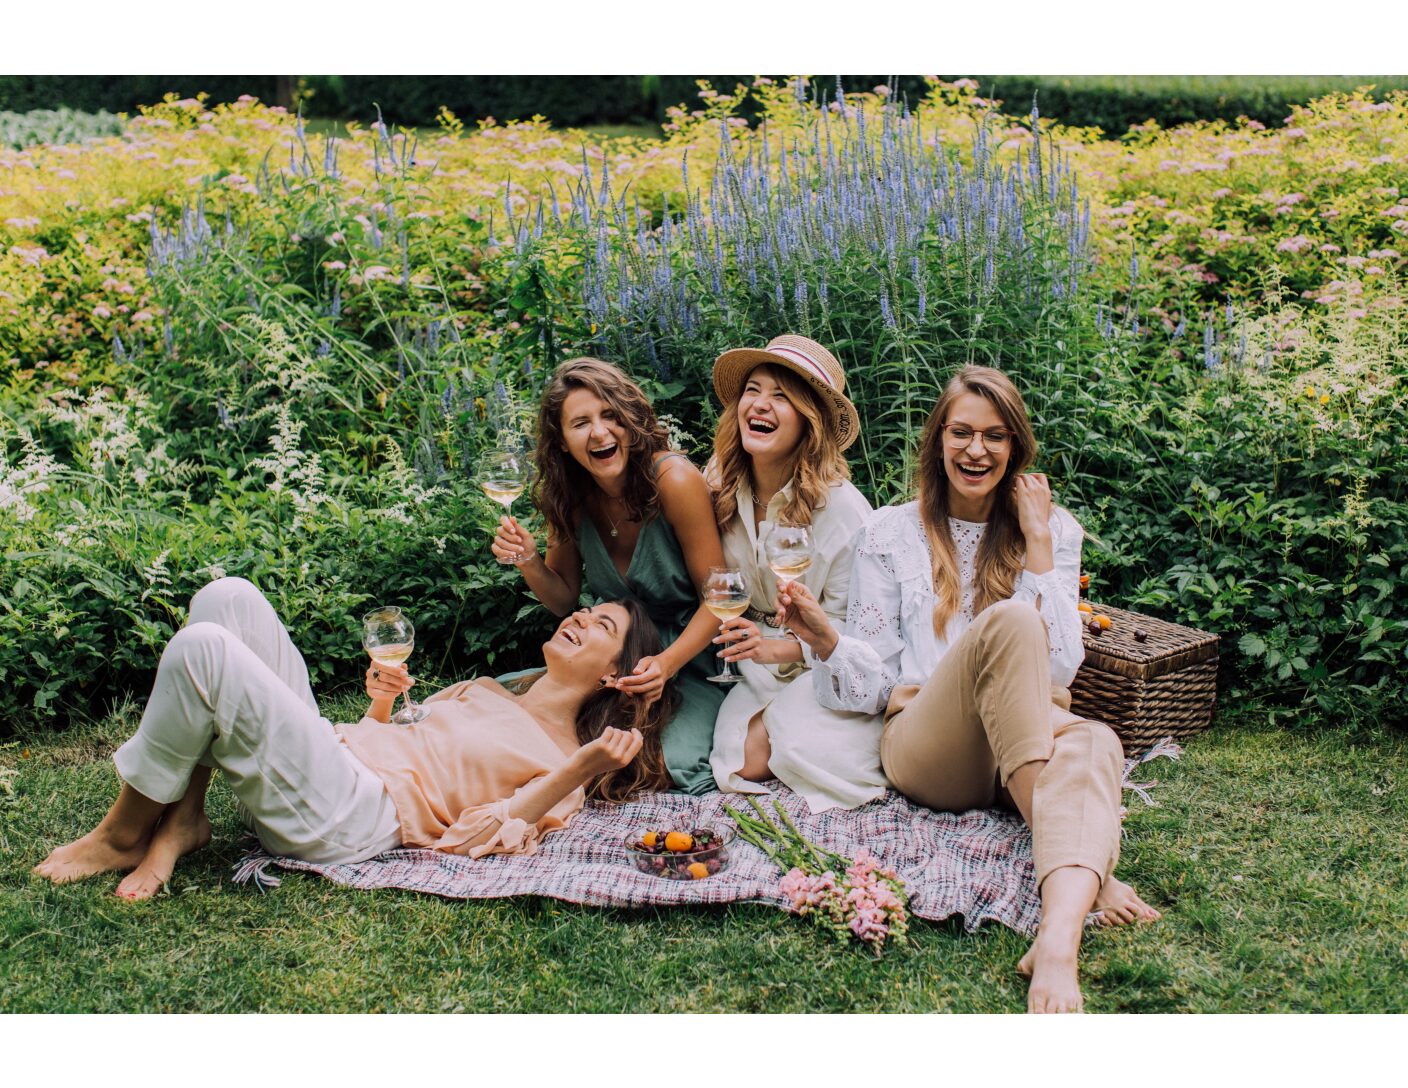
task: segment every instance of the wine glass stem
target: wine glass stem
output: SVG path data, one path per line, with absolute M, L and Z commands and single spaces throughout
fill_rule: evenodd
M 732 676 L 731 663 L 727 657 L 724 657 L 720 676 Z M 725 630 L 724 623 L 720 623 L 720 632 L 722 635 Z M 728 644 L 724 643 L 726 652 Z
M 513 502 L 512 497 L 504 503 L 505 509 L 505 516 L 511 517 L 511 510 Z M 521 562 L 522 555 L 521 551 L 516 551 L 513 558 L 508 561 L 516 566 Z

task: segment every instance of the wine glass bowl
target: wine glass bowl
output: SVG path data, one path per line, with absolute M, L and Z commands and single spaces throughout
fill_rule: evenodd
M 414 651 L 415 635 L 413 624 L 398 606 L 380 606 L 363 615 L 363 646 L 376 664 L 390 666 L 404 663 Z M 423 720 L 428 711 L 416 704 L 406 692 L 404 707 L 390 719 L 397 724 L 406 725 Z
M 800 577 L 809 569 L 812 562 L 812 544 L 808 527 L 778 523 L 772 527 L 765 539 L 764 547 L 768 565 L 777 578 L 780 585 Z
M 769 566 L 776 578 L 779 593 L 784 585 L 800 577 L 810 568 L 812 561 L 812 543 L 809 530 L 806 526 L 792 525 L 779 522 L 770 529 L 764 540 L 764 551 Z M 772 620 L 774 626 L 782 627 L 784 614 L 780 611 Z
M 705 607 L 722 622 L 719 630 L 723 631 L 723 622 L 743 614 L 751 604 L 747 581 L 741 569 L 734 567 L 712 567 L 701 588 L 701 593 Z M 737 683 L 742 677 L 732 671 L 729 660 L 724 659 L 719 674 L 707 677 L 709 681 L 721 684 Z

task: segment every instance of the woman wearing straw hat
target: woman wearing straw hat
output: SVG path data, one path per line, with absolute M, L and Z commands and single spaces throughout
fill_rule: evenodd
M 860 434 L 857 411 L 844 393 L 845 377 L 839 362 L 822 345 L 802 336 L 782 335 L 763 348 L 737 348 L 718 356 L 713 371 L 715 390 L 724 407 L 715 435 L 715 453 L 707 470 L 727 564 L 745 571 L 753 603 L 746 614 L 728 621 L 718 639 L 725 659 L 738 664 L 742 679 L 719 708 L 711 760 L 715 780 L 724 791 L 763 792 L 758 783 L 774 776 L 804 797 L 813 811 L 859 805 L 881 795 L 887 786 L 879 760 L 879 721 L 872 716 L 818 707 L 807 683 L 791 683 L 806 674 L 800 643 L 776 625 L 773 608 L 778 583 L 768 560 L 768 537 L 779 526 L 804 526 L 809 531 L 808 567 L 797 580 L 810 587 L 826 613 L 841 623 L 846 613 L 853 540 L 872 508 L 850 481 L 844 452 Z

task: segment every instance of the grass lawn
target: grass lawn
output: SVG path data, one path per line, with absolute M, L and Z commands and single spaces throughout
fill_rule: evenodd
M 113 875 L 58 888 L 28 873 L 50 847 L 87 830 L 103 813 L 117 790 L 109 753 L 136 727 L 137 710 L 129 707 L 98 724 L 0 746 L 0 1010 L 7 1012 L 571 1011 L 594 1012 L 1015 1012 L 1024 1009 L 1025 985 L 1013 972 L 1025 941 L 998 926 L 968 937 L 958 922 L 914 924 L 912 944 L 876 961 L 858 949 L 838 947 L 804 922 L 763 906 L 630 911 L 585 908 L 537 898 L 459 903 L 398 891 L 355 892 L 307 875 L 284 873 L 282 886 L 267 894 L 229 884 L 240 831 L 229 792 L 217 776 L 210 795 L 215 842 L 179 865 L 167 893 L 141 905 L 116 900 Z M 1408 1001 L 1408 735 L 1390 730 L 1281 730 L 1246 712 L 1190 743 L 1181 762 L 1153 762 L 1140 777 L 1158 779 L 1157 808 L 1132 803 L 1120 873 L 1166 913 L 1154 926 L 1089 932 L 1083 958 L 1088 1008 L 1102 1012 L 1406 1011 Z

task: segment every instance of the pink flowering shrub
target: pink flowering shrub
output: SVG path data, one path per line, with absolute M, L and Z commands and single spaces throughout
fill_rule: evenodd
M 1064 140 L 1079 175 L 1097 196 L 1095 239 L 1107 258 L 1102 263 L 1111 291 L 1125 290 L 1121 271 L 1132 249 L 1140 255 L 1146 278 L 1138 287 L 1145 300 L 1169 312 L 1191 312 L 1226 301 L 1260 302 L 1274 295 L 1279 284 L 1308 299 L 1320 298 L 1322 286 L 1343 276 L 1351 258 L 1393 245 L 1408 228 L 1402 196 L 1408 195 L 1408 93 L 1394 90 L 1377 103 L 1368 89 L 1350 94 L 1334 94 L 1292 109 L 1286 128 L 1269 128 L 1253 123 L 1202 122 L 1166 130 L 1152 124 L 1135 127 L 1120 140 Z

